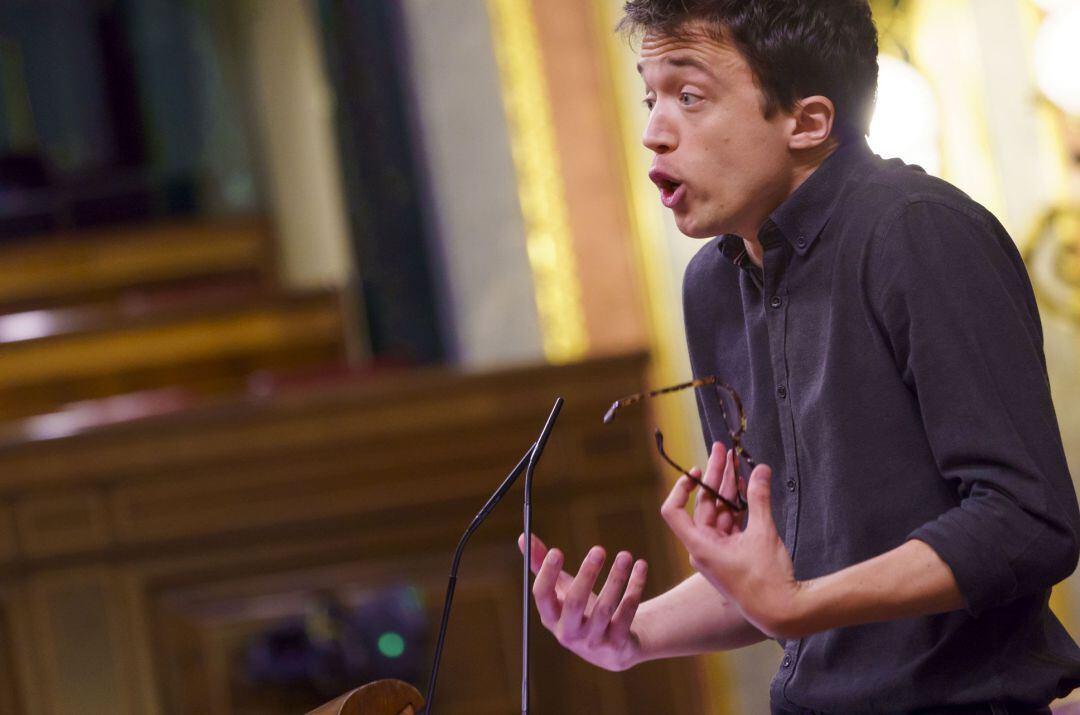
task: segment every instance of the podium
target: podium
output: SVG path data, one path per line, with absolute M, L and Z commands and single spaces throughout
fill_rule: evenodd
M 380 680 L 353 690 L 311 711 L 306 715 L 417 715 L 423 710 L 424 699 L 414 687 L 400 680 Z

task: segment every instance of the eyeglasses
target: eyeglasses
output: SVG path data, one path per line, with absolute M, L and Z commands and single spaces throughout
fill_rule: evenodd
M 734 472 L 741 483 L 746 483 L 756 463 L 744 447 L 742 440 L 747 428 L 747 420 L 741 397 L 732 387 L 715 376 L 711 376 L 645 393 L 635 394 L 615 401 L 603 418 L 605 424 L 612 422 L 617 410 L 645 399 L 689 389 L 711 387 L 720 407 L 732 444 Z M 657 428 L 655 435 L 658 452 L 664 461 L 690 479 L 711 497 L 735 513 L 745 511 L 747 504 L 741 487 L 737 488 L 735 501 L 728 499 L 671 459 L 664 449 L 662 432 Z M 734 429 L 730 416 L 738 417 Z

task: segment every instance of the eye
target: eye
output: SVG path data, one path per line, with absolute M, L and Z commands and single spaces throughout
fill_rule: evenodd
M 655 105 L 656 101 L 654 97 L 648 96 L 642 100 L 642 105 L 651 112 Z
M 679 96 L 679 103 L 684 106 L 691 106 L 697 103 L 701 98 L 695 95 L 686 92 L 682 92 Z

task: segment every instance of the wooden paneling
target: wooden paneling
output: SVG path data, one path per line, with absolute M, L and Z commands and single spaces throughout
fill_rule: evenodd
M 17 500 L 15 507 L 15 523 L 22 552 L 28 556 L 39 557 L 71 552 L 98 551 L 108 546 L 109 536 L 106 520 L 105 504 L 101 493 L 93 490 L 79 489 L 48 493 L 32 494 Z
M 0 304 L 6 313 L 13 309 L 57 305 L 116 295 L 126 290 L 159 284 L 215 277 L 251 275 L 260 276 L 267 286 L 274 284 L 267 225 L 259 219 L 238 219 L 212 222 L 160 224 L 41 238 L 31 243 L 3 247 L 0 251 Z
M 35 415 L 43 418 L 25 428 L 27 434 L 57 433 L 57 426 L 87 420 L 91 412 L 125 410 L 132 405 L 100 404 L 106 398 L 167 389 L 183 390 L 189 403 L 207 395 L 241 394 L 254 373 L 269 370 L 283 371 L 344 362 L 350 325 L 346 324 L 338 294 L 327 289 L 284 294 L 276 284 L 268 226 L 258 217 L 166 223 L 42 237 L 32 241 L 0 246 L 0 420 L 5 437 L 13 431 L 10 421 Z
M 287 368 L 344 359 L 344 331 L 338 298 L 334 293 L 319 292 L 257 301 L 189 313 L 177 313 L 83 331 L 0 345 L 0 419 L 43 413 L 61 404 L 180 384 L 203 393 L 237 392 L 251 373 L 260 369 Z
M 0 593 L 0 713 L 17 713 L 21 711 L 21 702 L 18 690 L 18 678 L 16 668 L 16 651 L 14 645 L 14 639 L 10 625 L 12 615 L 9 599 L 5 598 L 5 594 Z
M 118 598 L 113 572 L 105 565 L 33 574 L 21 586 L 27 591 L 32 633 L 37 649 L 36 671 L 44 684 L 44 700 L 39 711 L 51 715 L 94 712 L 136 715 L 145 712 L 137 701 L 139 694 L 133 683 L 132 663 L 123 650 L 130 645 L 121 625 L 120 607 L 123 601 Z
M 14 559 L 18 551 L 15 527 L 14 511 L 10 504 L 0 502 L 0 563 L 10 561 Z
M 657 511 L 660 502 L 645 411 L 629 409 L 608 427 L 599 420 L 613 399 L 640 389 L 645 359 L 630 357 L 478 375 L 441 370 L 355 380 L 119 425 L 61 439 L 0 445 L 0 590 L 25 609 L 31 627 L 15 634 L 10 679 L 27 715 L 74 713 L 74 694 L 95 683 L 85 696 L 99 711 L 153 715 L 285 715 L 321 703 L 318 695 L 261 687 L 245 680 L 245 654 L 255 638 L 327 597 L 352 605 L 388 586 L 410 586 L 419 595 L 432 637 L 438 621 L 450 557 L 461 531 L 531 442 L 558 394 L 568 400 L 536 477 L 535 530 L 577 561 L 594 541 L 650 559 L 653 593 L 671 583 L 670 548 Z M 439 712 L 464 715 L 513 712 L 518 698 L 520 559 L 514 541 L 520 527 L 520 491 L 515 490 L 476 534 L 464 558 L 437 701 Z M 534 619 L 536 714 L 699 712 L 698 672 L 691 662 L 647 666 L 624 674 L 605 674 L 563 651 Z M 0 650 L 0 699 L 3 695 L 5 662 Z M 425 690 L 425 671 L 410 679 Z

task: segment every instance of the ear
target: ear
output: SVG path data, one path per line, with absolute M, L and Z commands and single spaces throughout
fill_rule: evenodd
M 799 99 L 791 115 L 794 123 L 788 146 L 793 150 L 801 150 L 814 149 L 830 139 L 835 118 L 835 107 L 831 100 L 825 96 L 815 95 Z

